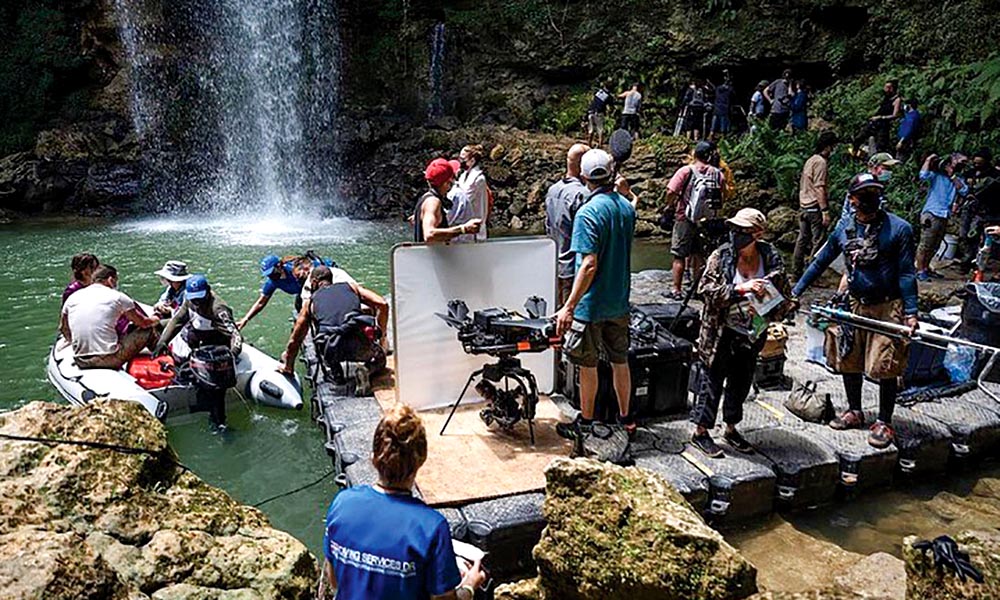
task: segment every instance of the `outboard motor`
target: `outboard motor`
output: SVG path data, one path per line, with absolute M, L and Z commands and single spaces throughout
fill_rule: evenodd
M 234 357 L 229 347 L 218 345 L 206 345 L 193 350 L 187 365 L 192 377 L 197 393 L 198 406 L 209 411 L 211 424 L 215 426 L 224 426 L 226 421 L 225 402 L 225 395 L 228 389 L 236 386 L 236 374 Z

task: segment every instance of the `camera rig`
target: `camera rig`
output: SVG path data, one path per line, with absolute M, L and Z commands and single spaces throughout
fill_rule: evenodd
M 536 296 L 527 299 L 524 306 L 527 316 L 501 308 L 490 308 L 476 311 L 470 316 L 468 308 L 464 301 L 455 299 L 448 302 L 448 314 L 435 314 L 458 331 L 457 337 L 466 353 L 473 355 L 488 355 L 496 357 L 498 361 L 485 365 L 471 374 L 442 427 L 440 434 L 444 432 L 472 382 L 478 377 L 482 378 L 475 389 L 488 403 L 480 412 L 480 417 L 488 427 L 495 422 L 504 430 L 510 430 L 522 419 L 527 420 L 531 444 L 535 443 L 533 425 L 538 398 L 537 382 L 533 374 L 523 367 L 516 356 L 523 352 L 537 353 L 561 345 L 561 339 L 555 333 L 555 324 L 545 317 L 546 301 Z

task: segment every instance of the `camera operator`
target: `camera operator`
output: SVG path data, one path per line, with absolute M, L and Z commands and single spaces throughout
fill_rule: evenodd
M 967 161 L 966 156 L 954 152 L 946 161 L 942 162 L 936 153 L 929 155 L 922 166 L 919 176 L 921 180 L 928 181 L 930 185 L 920 217 L 921 234 L 916 257 L 917 279 L 921 281 L 927 281 L 932 277 L 941 277 L 930 269 L 930 262 L 945 235 L 950 215 L 958 210 L 959 206 L 955 201 L 957 197 L 966 197 L 969 189 L 961 176 L 961 171 Z
M 576 274 L 569 298 L 555 315 L 558 335 L 567 334 L 563 350 L 572 362 L 580 368 L 580 395 L 581 413 L 574 423 L 556 425 L 560 436 L 575 439 L 589 433 L 593 420 L 598 380 L 597 372 L 598 354 L 603 351 L 611 364 L 621 423 L 631 435 L 636 425 L 629 415 L 631 380 L 628 362 L 629 335 L 630 255 L 636 216 L 635 208 L 626 198 L 613 189 L 615 172 L 612 157 L 603 150 L 591 149 L 581 158 L 581 174 L 591 194 L 574 218 L 571 250 L 576 256 Z
M 673 287 L 671 298 L 677 300 L 683 299 L 682 286 L 686 261 L 694 274 L 700 272 L 703 264 L 704 250 L 699 240 L 702 233 L 702 224 L 715 219 L 717 209 L 721 207 L 723 191 L 726 187 L 726 179 L 721 169 L 710 164 L 717 153 L 716 144 L 702 140 L 695 147 L 693 164 L 680 167 L 669 181 L 666 202 L 668 208 L 673 207 L 675 212 L 671 240 Z
M 418 200 L 415 206 L 413 220 L 414 242 L 441 243 L 462 235 L 479 233 L 483 219 L 473 218 L 458 226 L 449 226 L 446 211 L 452 206 L 448 194 L 454 184 L 460 165 L 458 161 L 449 161 L 442 158 L 431 160 L 425 170 L 425 179 L 428 184 L 428 189 Z
M 427 459 L 426 431 L 418 415 L 408 406 L 398 403 L 382 417 L 374 433 L 372 462 L 379 475 L 378 484 L 351 487 L 336 494 L 328 510 L 325 521 L 323 551 L 325 556 L 324 573 L 338 600 L 385 600 L 402 598 L 441 600 L 471 600 L 486 578 L 478 560 L 461 575 L 453 547 L 449 525 L 442 515 L 411 494 L 418 471 Z M 357 556 L 372 559 L 358 561 Z
M 860 316 L 885 321 L 904 324 L 913 330 L 917 328 L 917 289 L 913 258 L 913 231 L 908 222 L 880 208 L 883 185 L 872 173 L 862 173 L 852 179 L 849 186 L 849 199 L 856 209 L 853 216 L 842 220 L 792 291 L 794 299 L 799 297 L 843 251 L 848 275 L 846 309 Z M 838 372 L 842 373 L 849 409 L 829 424 L 833 429 L 851 429 L 864 427 L 865 419 L 862 409 L 862 373 L 879 382 L 880 405 L 878 418 L 870 428 L 869 445 L 882 449 L 893 443 L 895 435 L 891 425 L 897 391 L 897 379 L 905 369 L 908 353 L 907 342 L 846 325 L 840 324 L 827 330 L 826 351 L 827 362 Z
M 559 301 L 560 305 L 565 302 L 572 287 L 575 270 L 575 256 L 570 249 L 573 231 L 573 221 L 578 210 L 589 195 L 589 191 L 580 179 L 581 158 L 591 148 L 586 145 L 578 143 L 569 148 L 566 159 L 567 169 L 564 177 L 549 187 L 545 198 L 546 220 L 546 234 L 556 242 L 558 261 L 557 269 Z

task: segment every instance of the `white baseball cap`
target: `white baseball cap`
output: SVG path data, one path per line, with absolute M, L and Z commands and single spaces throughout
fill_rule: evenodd
M 600 181 L 607 180 L 612 175 L 613 169 L 613 158 L 606 151 L 599 149 L 591 149 L 585 153 L 581 159 L 581 172 L 584 178 L 594 181 Z

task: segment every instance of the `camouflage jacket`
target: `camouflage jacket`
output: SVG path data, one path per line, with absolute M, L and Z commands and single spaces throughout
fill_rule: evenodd
M 698 354 L 704 365 L 709 367 L 714 359 L 722 332 L 725 327 L 727 313 L 730 307 L 741 299 L 740 295 L 735 292 L 734 278 L 736 271 L 736 255 L 729 242 L 717 248 L 709 257 L 698 290 L 702 297 L 701 326 L 698 342 Z M 791 297 L 789 281 L 785 273 L 783 260 L 779 252 L 769 243 L 758 240 L 757 247 L 764 265 L 765 278 L 771 281 L 786 300 Z M 781 320 L 792 306 L 790 302 L 786 302 L 766 315 L 769 320 Z

